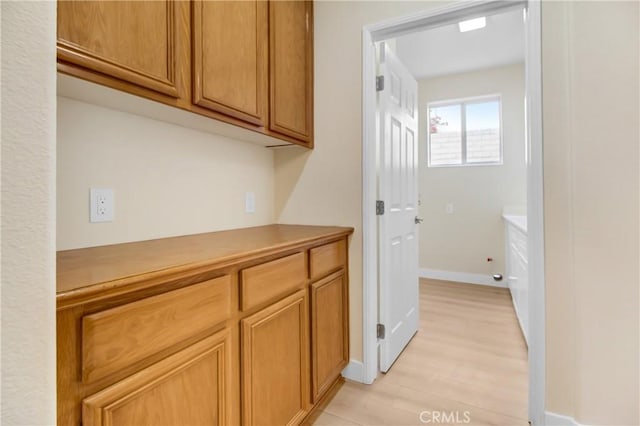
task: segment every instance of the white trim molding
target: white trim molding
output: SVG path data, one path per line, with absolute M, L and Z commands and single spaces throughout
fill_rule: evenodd
M 550 412 L 545 412 L 545 426 L 584 426 L 577 422 L 574 418 L 567 416 L 554 413 Z
M 362 167 L 363 179 L 362 186 L 363 236 L 363 302 L 362 315 L 363 327 L 362 331 L 363 345 L 363 384 L 373 384 L 378 372 L 377 325 L 378 319 L 378 272 L 377 257 L 378 239 L 377 218 L 375 214 L 377 191 L 376 148 L 376 94 L 371 88 L 375 87 L 376 73 L 375 47 L 372 38 L 371 32 L 364 28 L 362 35 L 363 69 L 362 90 L 363 95 L 362 102 L 363 117 L 362 122 L 363 145 L 362 152 Z
M 529 419 L 534 426 L 544 424 L 546 379 L 545 305 L 544 233 L 543 151 L 542 127 L 541 22 L 541 0 L 529 0 L 526 11 L 525 33 L 525 56 L 526 116 L 526 128 L 528 139 L 527 172 L 527 193 L 528 285 L 529 290 L 528 329 L 527 335 L 529 362 Z
M 462 272 L 448 271 L 429 269 L 419 269 L 419 277 L 424 278 L 458 282 L 504 288 L 508 288 L 507 280 L 503 279 L 502 281 L 495 281 L 491 275 L 478 274 Z
M 349 363 L 342 372 L 342 376 L 346 379 L 358 382 L 363 383 L 365 382 L 364 365 L 362 362 L 352 359 L 351 359 Z
M 510 289 L 512 304 L 514 308 L 519 325 L 520 328 L 526 344 L 528 348 L 529 344 L 529 340 L 527 332 L 524 327 L 522 317 L 518 309 L 518 307 L 516 301 L 514 297 L 514 293 Z

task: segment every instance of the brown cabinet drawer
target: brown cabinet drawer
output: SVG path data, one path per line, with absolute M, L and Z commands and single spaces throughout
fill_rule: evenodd
M 240 285 L 241 297 L 241 309 L 245 310 L 249 309 L 278 296 L 284 296 L 293 290 L 301 287 L 305 280 L 306 276 L 305 259 L 303 253 L 297 253 L 292 255 L 259 265 L 246 269 L 242 270 L 240 274 L 241 286 Z
M 193 285 L 83 317 L 82 324 L 82 376 L 86 384 L 114 373 L 210 328 L 228 319 L 231 314 L 231 281 L 229 275 Z
M 346 242 L 344 239 L 335 242 L 314 248 L 310 250 L 310 275 L 311 279 L 317 279 L 329 273 L 346 264 Z

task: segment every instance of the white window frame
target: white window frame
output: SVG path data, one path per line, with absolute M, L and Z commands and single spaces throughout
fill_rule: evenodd
M 503 165 L 504 160 L 503 143 L 502 114 L 502 98 L 501 94 L 493 94 L 474 97 L 470 97 L 431 102 L 427 104 L 426 121 L 427 119 L 427 137 L 426 141 L 427 147 L 427 167 L 431 168 L 450 167 L 496 166 Z M 469 104 L 481 103 L 498 100 L 499 112 L 499 141 L 500 157 L 499 161 L 483 162 L 467 162 L 466 114 L 466 110 L 465 106 Z M 430 109 L 436 107 L 444 107 L 454 105 L 460 105 L 461 117 L 461 136 L 462 152 L 460 164 L 431 164 L 431 138 Z

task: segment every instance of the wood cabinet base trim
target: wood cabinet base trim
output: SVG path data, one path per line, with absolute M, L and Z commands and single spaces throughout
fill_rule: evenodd
M 309 426 L 313 425 L 315 421 L 320 415 L 338 392 L 345 382 L 345 380 L 340 374 L 327 390 L 318 400 L 303 420 L 300 425 Z

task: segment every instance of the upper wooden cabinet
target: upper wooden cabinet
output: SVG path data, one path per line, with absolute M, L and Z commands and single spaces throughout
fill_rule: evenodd
M 305 141 L 312 144 L 313 122 L 313 56 L 312 3 L 305 1 L 274 1 L 269 3 L 270 13 L 270 77 L 271 107 L 270 126 L 271 130 Z
M 266 125 L 268 102 L 268 4 L 263 1 L 209 1 L 195 0 L 193 4 L 193 101 L 197 105 L 262 126 Z
M 313 68 L 312 1 L 231 1 L 181 0 L 128 1 L 58 0 L 58 68 L 61 72 L 232 124 L 292 143 L 313 148 Z
M 179 50 L 179 3 L 171 1 L 58 1 L 58 59 L 65 62 L 100 73 L 176 98 L 181 95 L 177 83 L 181 65 L 176 55 Z

